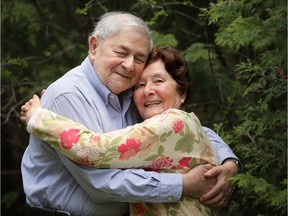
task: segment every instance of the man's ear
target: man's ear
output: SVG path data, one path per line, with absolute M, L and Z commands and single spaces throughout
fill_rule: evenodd
M 89 42 L 89 53 L 93 55 L 95 54 L 99 43 L 98 38 L 97 36 L 93 35 L 91 37 L 90 35 Z

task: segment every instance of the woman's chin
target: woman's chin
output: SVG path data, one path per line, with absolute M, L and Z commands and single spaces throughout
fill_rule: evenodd
M 160 114 L 165 110 L 160 109 L 162 110 L 158 109 L 152 109 L 154 110 L 150 110 L 144 113 L 146 114 L 144 114 L 145 118 L 143 119 L 147 119 L 159 114 Z

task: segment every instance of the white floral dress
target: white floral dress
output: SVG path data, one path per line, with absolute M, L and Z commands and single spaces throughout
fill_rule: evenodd
M 189 113 L 176 109 L 169 109 L 161 114 L 148 119 L 141 123 L 130 126 L 124 129 L 102 134 L 93 132 L 84 127 L 84 126 L 57 114 L 42 108 L 38 108 L 28 123 L 27 128 L 28 131 L 39 138 L 46 141 L 53 147 L 69 158 L 78 163 L 86 166 L 98 168 L 141 168 L 161 172 L 170 172 L 185 173 L 197 165 L 208 163 L 213 165 L 217 165 L 217 160 L 214 151 L 208 138 L 204 131 L 198 118 L 194 113 Z M 216 211 L 203 205 L 196 199 L 186 196 L 182 196 L 180 202 L 162 203 L 130 203 L 130 215 L 177 216 L 186 216 L 217 215 Z

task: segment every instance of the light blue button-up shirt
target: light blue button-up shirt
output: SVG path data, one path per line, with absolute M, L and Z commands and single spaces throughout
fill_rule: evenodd
M 40 206 L 68 211 L 73 215 L 82 216 L 95 215 L 105 215 L 114 216 L 121 215 L 128 211 L 128 202 L 170 202 L 179 200 L 182 194 L 182 175 L 178 174 L 147 172 L 140 169 L 129 169 L 125 170 L 115 169 L 98 169 L 85 167 L 77 164 L 56 151 L 47 143 L 38 139 L 31 135 L 29 144 L 24 154 L 21 167 L 24 187 L 28 204 L 32 206 Z M 94 132 L 107 132 L 126 127 L 140 120 L 134 104 L 131 100 L 132 92 L 128 90 L 119 96 L 115 95 L 100 81 L 87 57 L 80 66 L 73 69 L 49 86 L 41 100 L 42 106 L 82 124 Z M 227 157 L 237 158 L 220 137 L 208 128 L 204 128 L 213 144 L 218 156 L 219 164 Z M 119 97 L 122 100 L 120 104 Z

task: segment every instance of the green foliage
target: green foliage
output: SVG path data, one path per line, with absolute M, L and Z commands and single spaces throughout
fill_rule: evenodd
M 228 47 L 235 51 L 237 51 L 245 46 L 252 45 L 255 50 L 261 49 L 282 41 L 285 43 L 286 39 L 282 33 L 286 30 L 286 18 L 282 15 L 286 13 L 286 6 L 284 0 L 279 4 L 272 1 L 264 6 L 268 8 L 261 8 L 261 4 L 254 4 L 249 1 L 243 1 L 233 0 L 231 1 L 219 1 L 219 2 L 210 4 L 210 10 L 203 10 L 204 14 L 209 16 L 209 24 L 217 24 L 219 27 L 219 31 L 215 34 L 216 38 L 215 42 L 219 45 Z
M 155 47 L 165 47 L 169 46 L 172 47 L 176 47 L 178 45 L 178 41 L 177 40 L 173 34 L 170 34 L 164 35 L 154 31 L 151 32 L 153 38 L 153 42 Z
M 244 174 L 238 176 L 233 179 L 238 186 L 237 199 L 233 206 L 238 212 L 241 208 L 241 215 L 287 215 L 287 209 L 287 97 L 287 57 L 286 52 L 287 48 L 286 21 L 287 14 L 285 1 L 260 3 L 261 1 L 220 1 L 210 4 L 210 10 L 203 10 L 203 16 L 208 15 L 210 24 L 216 24 L 219 28 L 215 36 L 215 42 L 218 46 L 229 48 L 231 54 L 240 56 L 239 60 L 235 66 L 235 77 L 242 87 L 240 92 L 230 95 L 229 99 L 234 101 L 227 113 L 234 116 L 232 121 L 225 121 L 220 124 L 216 125 L 217 130 L 222 132 L 224 137 L 232 146 L 244 164 Z M 235 97 L 240 95 L 243 99 Z M 231 213 L 231 208 L 226 211 Z
M 287 211 L 286 207 L 287 201 L 287 180 L 281 182 L 282 186 L 282 189 L 274 186 L 266 181 L 265 179 L 261 178 L 255 177 L 249 174 L 242 174 L 237 176 L 232 179 L 239 189 L 238 193 L 244 196 L 241 200 L 241 206 L 247 206 L 250 210 L 246 212 L 250 214 L 254 212 L 256 213 L 255 209 L 261 209 L 262 215 L 271 215 L 272 211 L 276 215 L 286 215 Z M 241 215 L 246 215 L 242 213 Z
M 191 1 L 167 0 L 156 1 L 148 0 L 131 1 L 127 0 L 98 1 L 94 0 L 80 1 L 11 1 L 3 0 L 1 4 L 1 48 L 1 76 L 2 84 L 1 88 L 2 152 L 2 170 L 19 170 L 22 155 L 28 140 L 26 131 L 19 119 L 20 106 L 34 93 L 38 93 L 51 82 L 81 62 L 87 55 L 87 38 L 99 16 L 108 11 L 117 10 L 129 11 L 142 17 L 151 28 L 155 46 L 171 46 L 179 48 L 189 65 L 189 73 L 192 79 L 192 93 L 188 101 L 187 110 L 196 112 L 203 125 L 212 127 L 215 122 L 214 129 L 232 148 L 244 165 L 244 172 L 233 179 L 237 187 L 229 205 L 222 211 L 222 215 L 274 215 L 281 216 L 287 214 L 287 5 L 286 1 L 240 0 L 225 0 L 211 1 L 195 0 Z M 23 193 L 21 184 L 16 192 L 12 179 L 21 179 L 20 170 L 18 175 L 14 178 L 4 174 L 2 184 L 4 185 L 2 205 L 9 215 L 24 215 L 28 213 L 19 213 L 25 202 L 24 196 L 17 212 L 14 207 Z
M 187 48 L 183 54 L 185 57 L 185 58 L 189 59 L 189 62 L 194 63 L 198 61 L 199 60 L 207 60 L 207 61 L 211 60 L 215 60 L 217 56 L 215 53 L 210 53 L 209 55 L 209 50 L 207 50 L 206 46 L 205 48 L 205 44 L 201 43 L 194 43 L 189 47 Z

